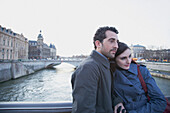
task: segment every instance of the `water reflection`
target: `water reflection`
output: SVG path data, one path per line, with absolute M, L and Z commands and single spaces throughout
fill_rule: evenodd
M 74 66 L 70 64 L 63 63 L 60 65 L 56 66 L 56 69 L 48 69 L 42 70 L 28 76 L 23 77 L 18 79 L 5 82 L 0 84 L 0 101 L 35 101 L 33 102 L 38 101 L 36 102 L 43 101 L 70 101 L 72 100 L 71 93 L 71 74 L 72 74 L 74 70 Z
M 165 96 L 170 96 L 170 80 L 162 78 L 156 77 L 154 77 L 155 80 L 158 86 L 161 90 Z

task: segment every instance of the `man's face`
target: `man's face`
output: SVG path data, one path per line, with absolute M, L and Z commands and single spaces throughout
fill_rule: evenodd
M 115 56 L 115 54 L 118 48 L 118 37 L 116 33 L 109 30 L 105 32 L 106 36 L 106 37 L 101 44 L 100 49 L 99 47 L 99 52 L 108 58 L 114 58 Z

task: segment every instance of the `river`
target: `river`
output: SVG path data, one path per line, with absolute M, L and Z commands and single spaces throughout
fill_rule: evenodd
M 71 83 L 71 76 L 74 71 L 74 66 L 70 64 L 66 63 L 62 63 L 54 68 L 55 69 L 48 69 L 42 70 L 30 75 L 26 76 L 13 80 L 8 81 L 6 82 L 0 83 L 0 102 L 19 101 L 24 102 L 37 102 L 62 101 L 72 101 L 72 97 L 71 92 L 72 94 Z M 170 96 L 170 80 L 154 77 L 159 87 L 165 96 Z

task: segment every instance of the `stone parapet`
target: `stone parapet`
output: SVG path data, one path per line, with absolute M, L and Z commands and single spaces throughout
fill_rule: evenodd
M 9 80 L 14 79 L 30 74 L 42 69 L 49 67 L 50 64 L 50 67 L 61 64 L 61 61 L 52 60 L 52 61 L 45 60 L 43 61 L 39 60 L 41 61 L 12 61 L 4 62 L 0 62 L 0 82 L 3 82 Z

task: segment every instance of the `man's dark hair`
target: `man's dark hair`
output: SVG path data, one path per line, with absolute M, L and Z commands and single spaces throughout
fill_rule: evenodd
M 117 29 L 115 27 L 111 27 L 105 26 L 107 27 L 100 27 L 96 32 L 93 39 L 94 46 L 95 50 L 97 47 L 95 45 L 95 41 L 98 40 L 102 43 L 103 41 L 106 37 L 105 31 L 106 32 L 108 30 L 109 30 L 116 33 L 117 35 L 119 33 Z

